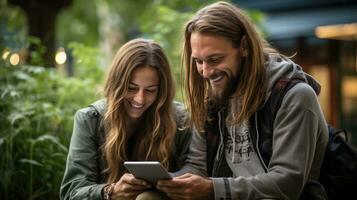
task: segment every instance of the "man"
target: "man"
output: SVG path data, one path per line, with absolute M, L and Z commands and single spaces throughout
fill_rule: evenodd
M 187 162 L 183 169 L 176 173 L 177 177 L 171 180 L 160 181 L 157 187 L 173 199 L 326 199 L 326 194 L 322 186 L 318 181 L 321 167 L 328 138 L 327 126 L 315 92 L 307 82 L 310 77 L 304 73 L 298 65 L 269 46 L 267 42 L 260 36 L 242 10 L 226 2 L 218 2 L 201 9 L 186 25 L 185 30 L 184 53 L 184 61 L 186 69 L 186 91 L 193 124 L 197 132 L 193 137 Z M 285 79 L 292 80 L 297 79 L 302 80 L 287 91 L 277 112 L 270 137 L 268 129 L 264 126 L 270 118 L 271 114 L 266 111 L 265 106 L 270 99 L 275 83 Z

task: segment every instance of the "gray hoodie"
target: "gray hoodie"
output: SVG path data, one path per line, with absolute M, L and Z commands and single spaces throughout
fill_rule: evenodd
M 228 134 L 220 129 L 220 133 L 221 137 L 218 149 L 227 153 L 217 152 L 217 156 L 224 156 L 233 175 L 227 178 L 221 177 L 212 177 L 214 188 L 215 199 L 298 199 L 305 185 L 308 185 L 308 192 L 321 199 L 325 199 L 326 195 L 322 187 L 318 182 L 320 171 L 328 139 L 328 134 L 327 125 L 314 90 L 308 85 L 306 80 L 306 83 L 298 83 L 286 93 L 280 108 L 277 113 L 274 124 L 273 137 L 273 151 L 271 159 L 268 166 L 264 166 L 259 152 L 255 152 L 253 148 L 249 148 L 249 156 L 242 154 L 250 146 L 249 141 L 242 146 L 241 138 L 244 131 L 250 137 L 249 129 L 247 130 L 246 125 L 242 124 L 227 126 Z M 272 88 L 275 82 L 284 76 L 288 78 L 301 78 L 305 80 L 307 75 L 302 71 L 301 67 L 297 65 L 287 58 L 283 58 L 276 54 L 271 54 L 266 64 L 268 79 L 268 90 L 265 98 L 267 101 L 270 96 Z M 193 136 L 189 155 L 184 168 L 175 174 L 178 175 L 188 172 L 204 176 L 207 176 L 206 165 L 206 139 L 204 134 L 195 133 Z M 227 134 L 231 140 L 226 142 L 222 139 L 224 134 Z M 228 155 L 227 148 L 233 146 Z M 221 159 L 215 158 L 216 162 Z

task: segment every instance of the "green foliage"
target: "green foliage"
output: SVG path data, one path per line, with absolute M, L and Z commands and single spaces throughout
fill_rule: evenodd
M 43 63 L 44 63 L 43 55 L 44 55 L 46 50 L 45 46 L 43 46 L 39 38 L 29 36 L 28 38 L 27 36 L 27 42 L 25 45 L 26 48 L 30 48 L 30 45 L 33 49 L 30 53 L 29 57 L 32 59 L 29 61 L 31 65 L 40 65 Z
M 73 0 L 70 7 L 60 12 L 56 22 L 57 26 L 57 43 L 64 46 L 70 42 L 75 41 L 89 45 L 96 45 L 99 39 L 98 26 L 98 19 L 96 13 L 96 6 L 94 0 L 88 0 L 84 1 L 80 0 Z
M 1 33 L 0 37 L 0 42 L 5 42 L 3 43 L 8 44 L 14 42 L 14 40 L 10 40 L 11 37 L 18 36 L 22 36 L 25 34 L 26 30 L 26 22 L 25 13 L 18 7 L 14 7 L 8 6 L 8 2 L 5 0 L 0 0 L 0 33 Z M 15 32 L 21 32 L 21 35 L 7 34 L 5 33 L 13 33 Z M 1 41 L 2 38 L 3 41 Z
M 180 64 L 182 40 L 181 36 L 183 31 L 183 25 L 192 15 L 192 13 L 182 13 L 169 8 L 165 6 L 154 6 L 149 12 L 144 13 L 141 18 L 140 29 L 143 33 L 143 37 L 147 37 L 152 39 L 160 43 L 163 47 L 169 59 L 174 77 L 175 77 L 177 85 L 176 90 L 176 99 L 182 101 L 183 95 L 181 91 L 181 87 L 183 78 L 182 76 Z
M 75 60 L 73 64 L 75 73 L 74 76 L 80 79 L 84 79 L 100 81 L 103 79 L 103 72 L 107 66 L 104 65 L 106 64 L 101 64 L 102 59 L 101 58 L 105 56 L 103 54 L 98 48 L 94 47 L 88 46 L 78 42 L 70 42 L 68 46 L 69 49 L 71 49 L 71 52 Z
M 2 119 L 0 125 L 0 177 L 0 199 L 32 199 L 41 198 L 58 199 L 58 194 L 61 180 L 62 180 L 73 123 L 73 117 L 76 110 L 89 104 L 99 98 L 95 94 L 99 79 L 93 79 L 93 77 L 102 77 L 103 73 L 100 69 L 96 69 L 95 73 L 83 72 L 79 79 L 73 77 L 69 78 L 62 75 L 55 70 L 36 66 L 27 65 L 19 66 L 11 66 L 7 63 L 0 60 L 0 118 Z M 87 57 L 83 57 L 83 63 L 94 66 Z M 77 51 L 75 46 L 73 52 Z M 86 73 L 86 78 L 83 74 Z
M 267 34 L 267 32 L 263 25 L 264 21 L 266 17 L 264 13 L 258 10 L 249 10 L 248 9 L 247 14 L 255 25 L 258 27 L 258 31 L 264 38 Z

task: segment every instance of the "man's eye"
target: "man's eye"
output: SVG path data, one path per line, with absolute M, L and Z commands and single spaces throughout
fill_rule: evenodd
M 208 59 L 207 62 L 210 63 L 215 64 L 220 62 L 220 59 L 218 58 L 210 58 L 212 59 Z
M 203 61 L 198 59 L 194 59 L 194 62 L 197 64 L 202 64 L 203 62 Z

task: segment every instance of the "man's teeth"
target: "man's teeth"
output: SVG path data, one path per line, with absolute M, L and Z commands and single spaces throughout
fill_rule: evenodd
M 220 80 L 223 76 L 219 76 L 213 79 L 210 80 L 214 82 L 215 82 Z

